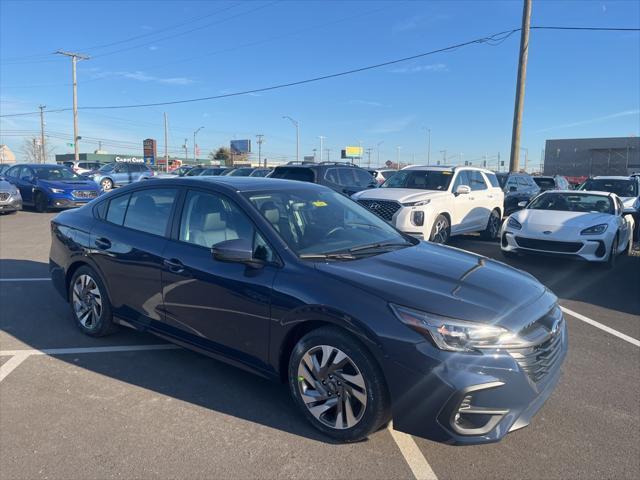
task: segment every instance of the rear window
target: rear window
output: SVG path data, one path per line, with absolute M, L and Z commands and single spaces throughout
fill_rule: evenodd
M 485 171 L 485 175 L 489 181 L 492 187 L 499 188 L 500 188 L 500 184 L 495 174 L 491 173 L 486 173 Z
M 294 167 L 277 167 L 271 176 L 271 178 L 294 180 L 308 182 L 314 183 L 315 177 L 313 170 L 308 168 Z
M 140 231 L 156 235 L 164 235 L 170 216 L 171 210 L 177 194 L 177 189 L 146 189 L 132 193 L 131 197 L 124 221 L 124 226 L 130 228 Z
M 131 195 L 124 195 L 112 199 L 109 203 L 106 216 L 107 221 L 118 225 L 122 225 L 126 211 L 130 196 Z

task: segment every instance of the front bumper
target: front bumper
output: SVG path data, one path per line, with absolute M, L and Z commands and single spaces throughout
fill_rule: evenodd
M 95 198 L 78 198 L 68 194 L 50 194 L 48 197 L 48 207 L 54 209 L 61 209 L 74 208 L 83 206 Z
M 22 199 L 20 195 L 11 195 L 5 200 L 0 201 L 0 212 L 10 212 L 17 211 L 22 209 L 23 205 Z
M 554 239 L 528 233 L 525 236 L 514 230 L 505 229 L 501 236 L 501 249 L 506 252 L 519 252 L 575 258 L 592 262 L 602 262 L 607 260 L 611 242 L 606 235 L 595 235 L 586 237 L 579 239 L 574 242 L 557 242 L 558 245 L 553 245 Z M 576 248 L 573 248 L 571 244 L 576 244 Z
M 512 353 L 497 350 L 486 354 L 472 354 L 436 351 L 435 356 L 440 357 L 435 367 L 428 373 L 421 373 L 395 363 L 396 372 L 389 381 L 391 391 L 402 394 L 394 395 L 393 408 L 394 428 L 410 434 L 440 442 L 471 445 L 498 441 L 508 433 L 527 425 L 552 393 L 561 375 L 561 366 L 568 350 L 566 320 L 558 330 L 557 346 L 552 363 L 542 377 L 536 377 L 516 360 Z M 435 348 L 428 341 L 417 345 L 417 357 L 426 356 L 433 360 Z

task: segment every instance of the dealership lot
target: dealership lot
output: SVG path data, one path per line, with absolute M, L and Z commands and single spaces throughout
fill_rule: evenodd
M 529 427 L 509 435 L 501 443 L 474 447 L 451 447 L 382 430 L 363 443 L 336 445 L 320 435 L 294 410 L 286 386 L 274 384 L 197 354 L 175 347 L 151 347 L 163 344 L 159 339 L 123 329 L 112 337 L 94 339 L 84 336 L 73 326 L 68 309 L 48 281 L 49 215 L 26 211 L 0 218 L 0 366 L 0 478 L 216 477 L 233 478 L 458 478 L 466 474 L 479 478 L 636 478 L 640 471 L 640 346 L 568 314 L 570 350 L 559 386 Z M 623 257 L 611 272 L 599 266 L 547 258 L 518 258 L 508 262 L 536 276 L 560 297 L 562 306 L 632 339 L 640 339 L 640 256 Z M 450 245 L 502 260 L 498 245 L 471 236 L 452 240 Z

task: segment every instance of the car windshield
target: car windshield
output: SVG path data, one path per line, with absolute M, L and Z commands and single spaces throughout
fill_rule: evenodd
M 115 164 L 113 163 L 109 164 L 107 164 L 103 166 L 99 169 L 99 172 L 103 172 L 104 173 L 112 171 L 115 167 Z
M 453 175 L 453 171 L 443 170 L 401 170 L 386 180 L 379 188 L 403 188 L 427 190 L 434 190 L 443 191 L 447 190 L 451 181 Z
M 635 197 L 639 195 L 636 181 L 624 179 L 588 179 L 584 184 L 580 186 L 580 190 L 598 191 L 602 191 L 614 193 L 620 197 Z
M 224 169 L 218 168 L 208 168 L 203 170 L 200 174 L 200 176 L 216 176 L 220 175 L 223 170 Z
M 604 213 L 613 214 L 615 211 L 613 202 L 611 198 L 606 196 L 584 193 L 551 193 L 547 192 L 539 196 L 531 202 L 527 209 L 540 210 L 548 210 L 578 212 L 591 213 Z
M 67 167 L 61 166 L 37 166 L 33 168 L 36 177 L 45 180 L 68 180 L 81 179 L 85 178 L 75 173 Z
M 533 177 L 534 180 L 537 185 L 542 189 L 551 189 L 555 188 L 555 182 L 553 178 L 545 177 Z
M 245 195 L 260 213 L 273 227 L 294 252 L 302 257 L 320 256 L 340 252 L 351 253 L 352 249 L 358 252 L 379 253 L 376 248 L 386 249 L 403 246 L 409 246 L 413 244 L 386 222 L 356 203 L 335 192 L 329 190 L 303 189 L 272 192 L 250 192 Z

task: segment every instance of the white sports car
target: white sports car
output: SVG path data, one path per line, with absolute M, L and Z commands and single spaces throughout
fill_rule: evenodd
M 547 191 L 534 198 L 527 207 L 511 215 L 503 224 L 501 232 L 501 246 L 504 256 L 510 256 L 520 252 L 541 253 L 575 257 L 594 262 L 606 262 L 610 265 L 614 264 L 617 255 L 631 250 L 632 246 L 631 236 L 634 228 L 634 221 L 631 215 L 625 215 L 623 203 L 615 193 L 583 191 Z

